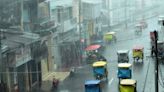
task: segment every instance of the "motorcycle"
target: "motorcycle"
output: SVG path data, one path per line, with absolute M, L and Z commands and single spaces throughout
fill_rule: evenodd
M 53 83 L 52 81 L 53 88 L 57 88 L 59 84 L 59 80 L 55 78 L 53 78 Z

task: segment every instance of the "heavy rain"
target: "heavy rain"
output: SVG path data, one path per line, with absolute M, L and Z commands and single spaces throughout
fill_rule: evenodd
M 164 11 L 163 0 L 0 0 L 0 92 L 163 92 L 164 90 Z

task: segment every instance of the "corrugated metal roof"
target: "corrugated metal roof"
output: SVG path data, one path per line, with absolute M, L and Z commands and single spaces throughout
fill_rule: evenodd
M 8 50 L 8 46 L 6 45 L 2 45 L 2 53 L 3 53 Z
M 18 43 L 16 43 L 12 41 L 6 40 L 2 40 L 2 43 L 7 46 L 7 47 L 11 49 L 17 48 L 21 45 Z
M 14 36 L 7 39 L 10 41 L 11 41 L 22 44 L 27 45 L 28 45 L 35 42 L 39 40 L 40 39 L 27 38 L 26 36 L 22 35 L 18 36 Z
M 28 45 L 35 42 L 40 40 L 40 38 L 38 34 L 29 33 L 27 32 L 23 32 L 23 34 L 18 34 L 8 33 L 4 36 L 6 36 L 6 39 L 2 40 L 2 42 L 5 46 L 6 45 L 11 49 L 13 49 L 19 47 L 21 45 Z

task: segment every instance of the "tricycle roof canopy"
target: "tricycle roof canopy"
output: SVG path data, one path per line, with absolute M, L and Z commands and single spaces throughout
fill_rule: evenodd
M 98 61 L 93 63 L 93 67 L 98 67 L 105 66 L 107 63 L 104 61 Z
M 135 85 L 136 81 L 137 80 L 129 79 L 125 79 L 121 80 L 120 84 L 123 85 Z
M 100 80 L 87 80 L 85 83 L 85 85 L 95 85 L 100 83 Z
M 128 50 L 118 50 L 117 53 L 119 54 L 128 53 L 130 51 Z
M 158 44 L 163 44 L 164 42 L 164 41 L 157 41 Z
M 110 32 L 106 33 L 106 35 L 111 34 L 115 34 L 115 32 Z
M 132 66 L 132 64 L 128 63 L 119 63 L 118 66 L 120 68 L 128 68 Z
M 102 46 L 97 44 L 95 45 L 91 45 L 84 49 L 87 51 L 97 50 L 97 49 L 101 47 Z
M 141 50 L 145 48 L 141 45 L 135 45 L 133 48 L 133 50 Z

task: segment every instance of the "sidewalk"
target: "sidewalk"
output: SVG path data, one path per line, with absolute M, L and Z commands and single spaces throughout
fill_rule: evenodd
M 48 73 L 47 74 L 47 75 L 43 77 L 42 81 L 42 85 L 41 86 L 37 85 L 36 85 L 32 88 L 32 92 L 51 92 L 52 86 L 52 80 L 55 75 L 55 78 L 59 79 L 60 83 L 64 81 L 70 74 L 70 72 L 50 72 Z
M 60 79 L 58 80 L 63 81 L 69 76 L 70 72 L 49 72 L 51 73 L 47 74 L 47 76 L 43 78 L 42 82 L 43 81 L 52 81 L 52 80 L 55 75 L 55 78 Z
M 49 91 L 51 89 L 52 85 L 52 82 L 54 75 L 57 80 L 58 78 L 60 82 L 63 82 L 70 74 L 70 72 L 50 72 L 47 76 L 43 78 L 42 83 L 41 90 L 45 91 Z M 47 83 L 46 84 L 46 82 L 47 82 Z

